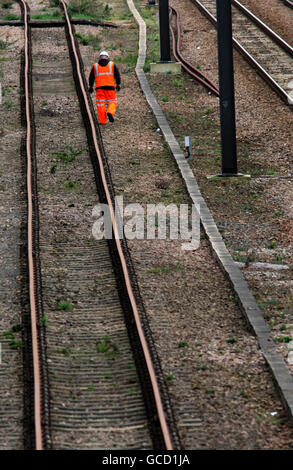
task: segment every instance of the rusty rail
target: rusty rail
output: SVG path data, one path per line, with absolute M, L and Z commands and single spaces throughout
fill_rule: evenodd
M 212 93 L 219 97 L 219 90 L 217 86 L 213 83 L 201 72 L 190 64 L 182 55 L 180 50 L 181 46 L 181 33 L 179 13 L 174 7 L 170 7 L 170 30 L 172 38 L 173 50 L 173 54 L 176 60 L 181 63 L 182 67 L 189 75 L 206 88 Z M 175 32 L 171 24 L 172 14 L 175 19 L 177 34 L 177 39 L 176 41 Z
M 25 1 L 21 0 L 23 9 L 24 23 L 24 46 L 25 68 L 25 104 L 26 124 L 27 128 L 26 135 L 26 146 L 27 166 L 26 170 L 27 180 L 27 202 L 28 206 L 27 227 L 28 253 L 29 287 L 29 295 L 31 322 L 31 331 L 33 362 L 34 400 L 34 418 L 35 440 L 35 446 L 36 450 L 43 450 L 42 412 L 42 401 L 40 355 L 38 335 L 38 318 L 37 299 L 36 295 L 37 289 L 35 273 L 36 273 L 36 268 L 34 255 L 35 251 L 34 238 L 34 222 L 35 216 L 34 203 L 33 199 L 34 195 L 32 177 L 32 118 L 30 105 L 31 93 L 30 81 L 29 30 L 28 8 Z

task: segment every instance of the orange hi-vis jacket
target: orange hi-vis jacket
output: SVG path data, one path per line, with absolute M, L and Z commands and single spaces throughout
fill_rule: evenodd
M 114 63 L 110 60 L 106 66 L 102 66 L 97 63 L 94 64 L 95 78 L 95 88 L 106 86 L 113 86 L 115 89 L 114 68 Z

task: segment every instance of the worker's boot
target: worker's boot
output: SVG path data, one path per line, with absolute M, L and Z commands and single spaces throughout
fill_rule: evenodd
M 114 122 L 114 118 L 112 114 L 108 112 L 107 115 L 110 122 L 113 123 Z

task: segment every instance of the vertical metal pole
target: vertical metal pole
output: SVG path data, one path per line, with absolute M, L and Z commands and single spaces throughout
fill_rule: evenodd
M 222 149 L 222 176 L 233 176 L 237 175 L 237 161 L 236 138 L 235 113 L 234 86 L 233 57 L 232 28 L 231 0 L 217 0 L 217 23 L 218 45 L 219 82 L 220 98 L 221 139 Z
M 160 43 L 160 62 L 171 62 L 170 49 L 170 45 L 169 22 L 169 0 L 159 0 L 159 21 Z

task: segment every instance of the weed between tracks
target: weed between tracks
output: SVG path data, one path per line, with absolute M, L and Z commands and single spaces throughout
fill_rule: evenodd
M 116 342 L 112 341 L 112 340 L 109 335 L 105 335 L 101 342 L 97 344 L 97 352 L 105 354 L 108 358 L 114 359 L 115 358 L 118 351 L 118 347 Z
M 68 145 L 64 150 L 59 150 L 50 153 L 58 159 L 58 161 L 53 163 L 50 168 L 50 174 L 55 175 L 60 165 L 58 167 L 58 162 L 65 164 L 71 163 L 75 162 L 76 158 L 81 155 L 84 149 L 78 149 L 80 150 L 75 149 L 71 146 Z M 68 190 L 73 190 L 79 188 L 78 184 L 70 180 L 65 180 L 63 183 L 65 188 Z M 45 102 L 41 106 L 46 107 L 49 103 Z
M 83 151 L 83 149 L 79 150 L 75 150 L 73 147 L 69 146 L 66 148 L 69 150 L 63 150 L 52 152 L 52 155 L 56 156 L 58 159 L 65 163 L 69 163 L 75 161 L 76 157 L 80 155 Z
M 108 4 L 103 3 L 96 0 L 70 0 L 68 7 L 68 11 L 73 17 L 86 18 L 96 20 L 106 20 L 110 18 L 112 9 Z
M 3 335 L 9 342 L 8 344 L 10 349 L 20 349 L 22 345 L 22 343 L 21 339 L 16 336 L 14 335 L 16 335 L 22 331 L 22 325 L 18 324 L 16 325 L 15 325 L 9 330 L 4 332 Z
M 59 300 L 58 307 L 61 310 L 68 311 L 72 311 L 73 309 L 73 308 L 72 304 L 68 301 L 60 301 Z
M 52 13 L 41 13 L 32 15 L 31 18 L 33 20 L 45 20 L 43 21 L 49 20 L 60 20 L 62 17 L 61 12 L 60 10 L 56 10 Z
M 1 6 L 2 6 L 3 9 L 7 9 L 11 8 L 11 7 L 13 3 L 11 0 L 4 0 Z
M 20 16 L 14 15 L 16 14 L 9 14 L 5 16 L 4 15 L 3 21 L 18 21 L 20 20 Z
M 91 46 L 92 46 L 94 50 L 99 50 L 100 48 L 101 39 L 96 35 L 91 34 L 89 35 L 88 35 L 81 33 L 77 33 L 79 32 L 75 33 L 75 36 L 79 41 L 82 45 Z

